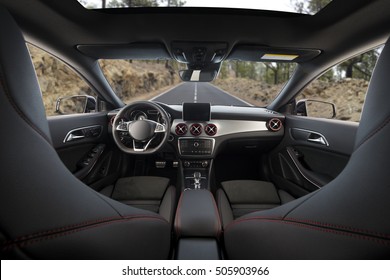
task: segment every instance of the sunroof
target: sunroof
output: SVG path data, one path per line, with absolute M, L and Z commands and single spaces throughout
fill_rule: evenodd
M 88 9 L 122 8 L 156 7 L 202 7 L 225 8 L 232 8 L 247 9 L 262 10 L 309 14 L 314 15 L 333 0 L 252 0 L 76 0 L 81 4 Z

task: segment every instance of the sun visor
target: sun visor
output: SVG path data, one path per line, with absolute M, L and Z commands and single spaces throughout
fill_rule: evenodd
M 158 43 L 132 43 L 134 44 L 122 45 L 77 45 L 77 49 L 82 53 L 90 57 L 98 59 L 143 59 L 147 60 L 172 59 L 168 52 L 164 44 Z
M 308 61 L 318 56 L 321 52 L 320 50 L 312 49 L 275 48 L 271 47 L 251 45 L 237 45 L 231 52 L 227 59 L 230 60 L 255 61 L 270 62 L 291 62 L 300 63 Z

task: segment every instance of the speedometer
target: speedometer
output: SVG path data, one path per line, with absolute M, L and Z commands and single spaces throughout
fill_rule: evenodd
M 133 111 L 130 116 L 131 120 L 135 121 L 138 120 L 143 120 L 148 119 L 148 117 L 146 113 L 142 111 L 138 110 L 137 111 Z

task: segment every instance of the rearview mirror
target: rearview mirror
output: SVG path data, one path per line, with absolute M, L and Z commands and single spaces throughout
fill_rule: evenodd
M 92 112 L 95 111 L 96 107 L 96 100 L 93 96 L 83 95 L 76 95 L 78 96 L 62 97 L 58 98 L 56 102 L 56 113 L 63 115 L 69 114 L 86 113 Z
M 214 80 L 218 73 L 218 71 L 216 70 L 180 70 L 179 73 L 181 80 L 188 82 L 210 82 Z
M 332 119 L 336 117 L 336 109 L 334 104 L 329 102 L 314 100 L 302 99 L 304 100 L 299 100 L 296 105 L 296 109 L 297 115 L 303 116 Z

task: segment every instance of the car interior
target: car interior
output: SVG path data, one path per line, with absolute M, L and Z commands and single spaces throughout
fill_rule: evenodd
M 268 259 L 390 259 L 390 79 L 390 9 L 390 0 L 331 1 L 313 16 L 289 12 L 219 7 L 162 7 L 86 8 L 83 1 L 37 0 L 0 0 L 0 108 L 1 122 L 0 259 L 158 259 L 181 260 Z M 331 118 L 312 117 L 309 112 L 310 99 L 298 100 L 297 96 L 313 81 L 337 64 L 380 46 L 381 52 L 370 80 L 359 123 L 334 119 L 338 109 L 332 104 L 316 104 L 330 106 Z M 98 61 L 103 60 L 170 60 L 187 66 L 174 72 L 183 81 L 176 87 L 151 98 L 125 102 L 108 81 Z M 221 93 L 212 82 L 222 75 L 222 64 L 229 61 L 286 63 L 295 62 L 295 68 L 273 99 L 266 106 L 254 106 L 228 93 Z M 38 79 L 27 43 L 43 50 L 73 69 L 96 95 L 86 94 L 58 98 L 55 102 L 57 116 L 47 116 L 42 96 L 43 86 Z M 75 113 L 66 113 L 72 105 Z

